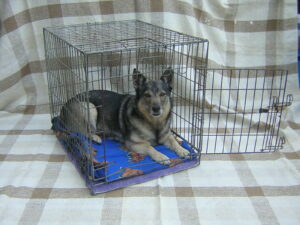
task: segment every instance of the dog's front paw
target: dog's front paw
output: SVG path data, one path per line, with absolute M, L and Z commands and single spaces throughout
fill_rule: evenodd
M 164 165 L 168 165 L 172 163 L 171 162 L 169 158 L 165 155 L 159 152 L 158 152 L 156 153 L 154 154 L 156 155 L 152 155 L 152 158 L 157 162 Z
M 176 154 L 182 158 L 186 159 L 190 158 L 190 152 L 187 150 L 181 147 L 182 148 L 177 149 L 176 153 L 178 153 Z
M 97 135 L 96 134 L 92 134 L 92 140 L 97 143 L 99 144 L 103 143 L 102 142 L 101 138 Z

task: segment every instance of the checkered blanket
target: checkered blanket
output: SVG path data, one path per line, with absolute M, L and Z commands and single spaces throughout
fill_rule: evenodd
M 297 27 L 296 0 L 276 1 L 268 0 L 259 2 L 222 0 L 221 1 L 159 0 L 144 1 L 134 0 L 94 1 L 73 0 L 67 1 L 22 1 L 2 0 L 0 4 L 1 31 L 0 42 L 0 224 L 122 224 L 126 225 L 141 224 L 187 225 L 200 224 L 300 224 L 300 196 L 300 118 L 300 97 L 297 76 Z M 287 93 L 294 93 L 294 103 L 283 112 L 280 132 L 287 139 L 283 149 L 274 153 L 258 154 L 234 154 L 202 155 L 200 166 L 151 181 L 95 196 L 91 195 L 83 180 L 65 154 L 59 142 L 52 132 L 48 105 L 47 82 L 45 70 L 42 29 L 48 26 L 100 21 L 121 20 L 123 19 L 137 19 L 189 34 L 209 39 L 210 43 L 209 56 L 209 66 L 219 68 L 227 66 L 233 68 L 280 68 L 289 70 Z

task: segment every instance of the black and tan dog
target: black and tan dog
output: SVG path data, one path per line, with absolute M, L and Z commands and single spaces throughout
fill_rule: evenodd
M 171 115 L 172 102 L 170 97 L 174 72 L 170 67 L 162 75 L 160 80 L 153 81 L 149 81 L 138 71 L 134 68 L 133 77 L 133 83 L 136 91 L 136 95 L 124 95 L 109 91 L 101 90 L 93 90 L 88 93 L 89 107 L 88 114 L 83 110 L 78 109 L 87 103 L 77 99 L 84 99 L 79 95 L 66 103 L 61 111 L 60 118 L 67 128 L 77 131 L 76 126 L 73 127 L 74 121 L 82 121 L 93 133 L 92 137 L 94 141 L 101 142 L 101 137 L 104 133 L 106 137 L 122 142 L 128 150 L 144 155 L 148 155 L 154 160 L 162 164 L 169 165 L 170 161 L 168 157 L 154 149 L 152 146 L 159 144 L 165 145 L 175 152 L 179 157 L 186 158 L 189 156 L 189 151 L 180 146 L 170 131 Z M 88 116 L 90 123 L 86 123 Z

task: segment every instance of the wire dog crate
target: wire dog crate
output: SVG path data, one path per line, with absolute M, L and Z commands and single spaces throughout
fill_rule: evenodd
M 201 153 L 240 153 L 273 151 L 282 147 L 284 140 L 279 131 L 281 113 L 284 107 L 290 105 L 292 100 L 292 95 L 285 95 L 287 72 L 280 70 L 259 70 L 207 69 L 208 50 L 209 46 L 208 40 L 197 38 L 139 21 L 121 21 L 117 22 L 97 23 L 46 28 L 44 30 L 45 49 L 50 105 L 53 129 L 72 160 L 86 181 L 93 194 L 107 191 L 152 179 L 192 167 L 199 164 Z M 87 102 L 90 90 L 105 90 L 112 91 L 122 94 L 135 94 L 132 78 L 135 67 L 150 80 L 157 80 L 168 67 L 174 70 L 172 97 L 173 101 L 171 130 L 177 138 L 179 143 L 190 151 L 190 158 L 185 160 L 181 159 L 177 156 L 172 156 L 172 166 L 162 165 L 122 149 L 122 145 L 112 142 L 106 138 L 103 130 L 97 131 L 105 137 L 100 145 L 93 142 L 91 128 L 85 129 L 90 123 L 89 113 L 95 109 Z M 70 99 L 78 103 L 79 110 L 87 116 L 87 121 L 81 121 L 73 114 L 72 109 L 66 112 L 72 119 L 72 126 L 63 123 L 59 118 L 63 107 Z M 119 165 L 119 161 L 131 161 L 126 164 Z M 118 154 L 126 157 L 114 157 Z M 116 147 L 118 152 L 114 151 Z
M 202 122 L 201 118 L 204 93 L 205 76 L 201 75 L 201 68 L 207 68 L 208 41 L 193 37 L 138 21 L 124 21 L 120 22 L 98 23 L 60 27 L 55 27 L 44 29 L 44 34 L 51 114 L 54 129 L 59 139 L 63 144 L 71 158 L 86 180 L 93 193 L 102 192 L 131 184 L 141 182 L 198 165 L 200 156 L 201 145 L 197 140 L 197 136 L 202 134 Z M 94 110 L 88 102 L 88 93 L 92 90 L 105 90 L 112 91 L 122 94 L 135 94 L 132 78 L 134 68 L 138 69 L 142 74 L 150 80 L 158 80 L 165 70 L 170 67 L 174 71 L 172 95 L 173 99 L 172 118 L 172 132 L 179 138 L 178 142 L 186 144 L 191 152 L 191 158 L 184 161 L 175 156 L 172 162 L 176 162 L 171 168 L 154 162 L 142 160 L 138 165 L 133 162 L 142 156 L 130 155 L 129 165 L 118 165 L 118 161 L 128 161 L 128 159 L 116 159 L 110 156 L 116 144 L 104 138 L 101 145 L 102 149 L 97 149 L 97 158 L 95 158 L 95 149 L 99 147 L 92 140 L 91 129 L 85 129 L 86 125 L 75 116 L 72 111 L 68 111 L 68 116 L 73 118 L 72 126 L 67 127 L 62 121 L 58 121 L 63 106 L 71 99 L 79 104 L 80 111 L 88 115 L 90 111 Z M 97 131 L 105 136 L 104 131 Z M 177 164 L 178 160 L 182 163 Z

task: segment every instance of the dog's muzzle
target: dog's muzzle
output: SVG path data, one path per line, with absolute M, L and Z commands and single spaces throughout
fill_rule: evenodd
M 159 106 L 152 106 L 152 108 L 151 112 L 152 110 L 151 114 L 156 117 L 161 115 L 161 107 Z

